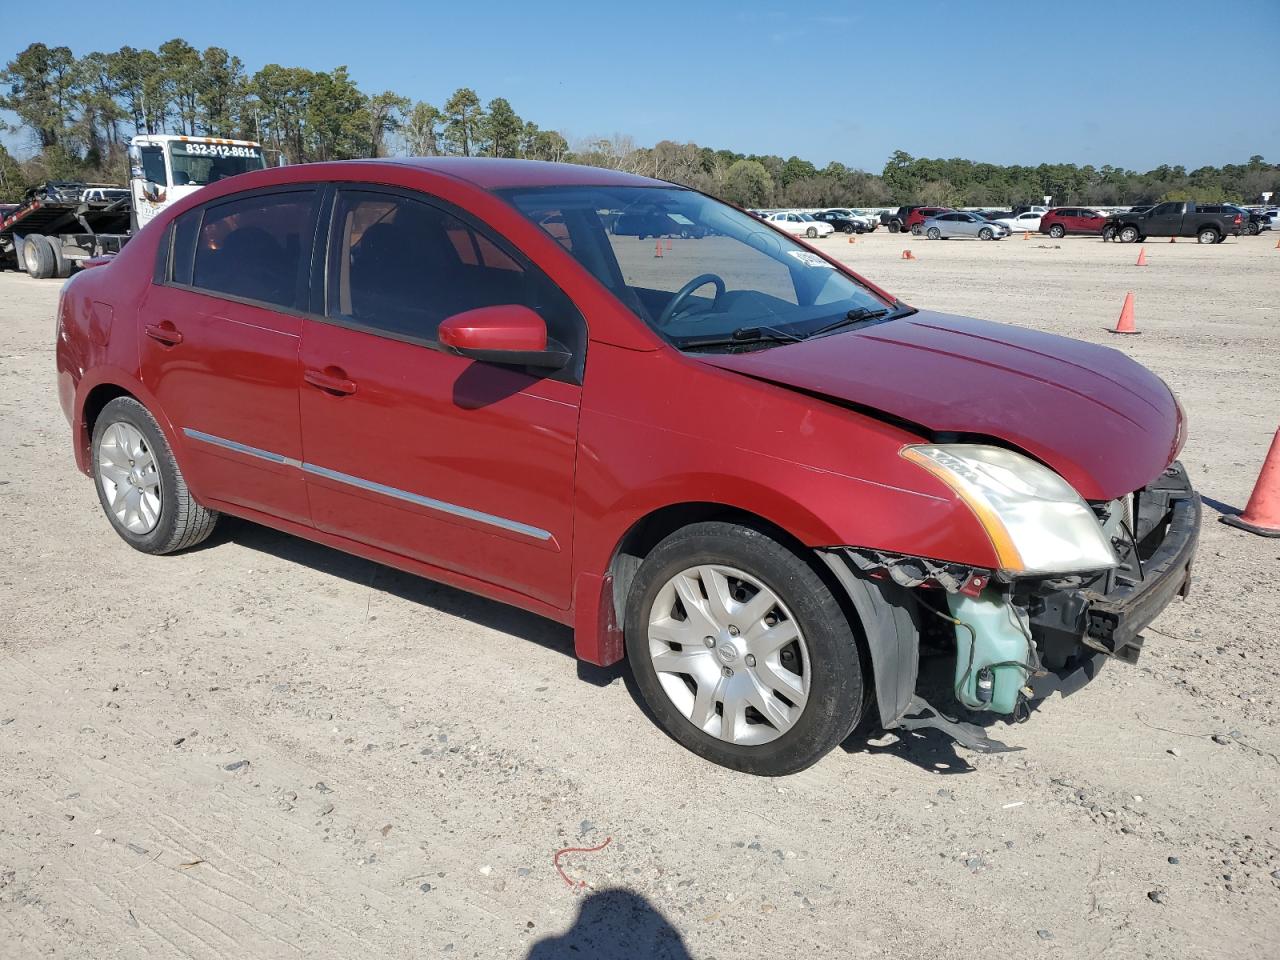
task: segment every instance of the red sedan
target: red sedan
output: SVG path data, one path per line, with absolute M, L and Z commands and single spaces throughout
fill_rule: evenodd
M 1058 240 L 1068 234 L 1078 234 L 1101 235 L 1107 218 L 1097 211 L 1086 208 L 1054 208 L 1042 214 L 1039 230 Z
M 844 739 L 874 703 L 881 726 L 938 726 L 972 747 L 991 746 L 977 727 L 950 723 L 915 691 L 920 634 L 948 637 L 955 651 L 955 687 L 941 706 L 1013 714 L 1033 695 L 1028 685 L 1103 653 L 1132 662 L 1141 648 L 1140 630 L 1186 586 L 1198 528 L 1199 502 L 1176 458 L 1185 436 L 1180 408 L 1161 379 L 1116 351 L 1021 329 L 914 309 L 790 236 L 699 192 L 594 167 L 499 160 L 437 159 L 302 165 L 256 172 L 212 185 L 163 212 L 108 265 L 79 273 L 64 288 L 56 322 L 58 387 L 79 468 L 93 480 L 107 520 L 130 546 L 157 555 L 196 546 L 225 512 L 534 611 L 574 627 L 576 655 L 600 666 L 626 659 L 655 718 L 675 740 L 717 763 L 768 776 L 803 769 Z M 663 246 L 605 229 L 616 216 L 684 218 L 706 238 Z M 581 720 L 606 735 L 610 719 Z M 457 670 L 482 650 L 458 651 Z

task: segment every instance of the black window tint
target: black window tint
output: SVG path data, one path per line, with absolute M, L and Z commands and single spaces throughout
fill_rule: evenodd
M 193 257 L 202 210 L 197 209 L 189 212 L 176 219 L 173 230 L 174 237 L 173 244 L 172 268 L 170 276 L 173 282 L 185 285 L 191 285 Z
M 307 190 L 249 196 L 205 208 L 197 239 L 191 285 L 207 291 L 293 309 L 304 309 L 304 294 L 314 231 L 315 192 Z
M 157 247 L 155 263 L 153 269 L 153 282 L 159 284 L 165 283 L 168 278 L 171 245 L 173 237 L 173 227 L 171 223 L 166 229 Z
M 580 356 L 583 337 L 582 321 L 566 296 L 539 271 L 521 261 L 482 230 L 431 204 L 395 195 L 360 191 L 341 191 L 335 201 L 330 242 L 328 314 L 387 334 L 430 342 L 435 340 L 438 326 L 445 318 L 475 308 L 508 304 L 526 305 L 540 314 L 547 323 L 549 335 Z

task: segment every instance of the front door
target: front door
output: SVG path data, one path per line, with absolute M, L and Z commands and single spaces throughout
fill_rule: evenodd
M 331 222 L 323 319 L 306 320 L 303 331 L 301 413 L 305 475 L 314 522 L 318 528 L 513 590 L 565 609 L 570 605 L 573 486 L 585 327 L 568 299 L 537 268 L 469 218 L 417 193 L 372 189 L 338 190 Z M 464 359 L 440 348 L 435 333 L 442 319 L 469 309 L 506 303 L 526 304 L 545 318 L 551 334 L 575 352 L 575 364 L 555 375 Z
M 299 349 L 315 222 L 316 191 L 306 188 L 243 196 L 190 211 L 177 220 L 164 250 L 171 252 L 140 307 L 143 335 L 140 348 L 142 378 L 179 436 L 183 468 L 193 489 L 203 500 L 215 499 L 305 524 L 311 520 L 300 470 L 301 441 L 298 411 Z
M 1181 229 L 1183 205 L 1181 202 L 1166 202 L 1158 205 L 1149 212 L 1147 218 L 1147 226 L 1145 231 L 1148 236 L 1177 236 Z

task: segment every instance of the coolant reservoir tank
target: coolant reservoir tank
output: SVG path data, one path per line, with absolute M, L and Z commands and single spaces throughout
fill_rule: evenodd
M 1013 713 L 1018 701 L 1018 695 L 1031 673 L 1029 630 L 1024 611 L 1006 602 L 999 592 L 987 588 L 976 598 L 948 593 L 947 598 L 952 617 L 973 629 L 973 635 L 962 625 L 956 625 L 957 655 L 955 677 L 955 691 L 958 699 L 968 708 L 1006 714 Z

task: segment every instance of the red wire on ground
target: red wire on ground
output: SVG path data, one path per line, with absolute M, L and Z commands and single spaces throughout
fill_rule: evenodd
M 567 885 L 574 889 L 586 888 L 588 884 L 584 881 L 573 881 L 565 873 L 559 862 L 562 855 L 569 853 L 584 852 L 598 852 L 608 846 L 612 839 L 611 835 L 600 845 L 589 848 L 581 848 L 569 847 L 558 850 L 553 856 L 553 865 Z

